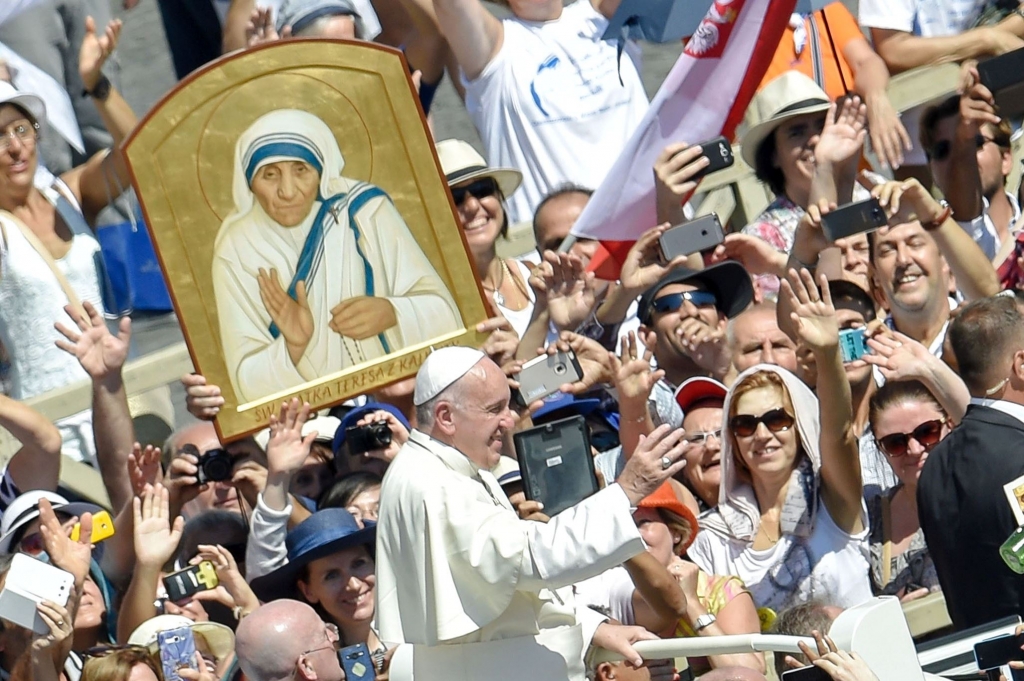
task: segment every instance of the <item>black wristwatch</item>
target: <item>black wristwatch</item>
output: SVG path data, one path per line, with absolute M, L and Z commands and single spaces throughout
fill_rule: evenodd
M 101 74 L 100 78 L 92 89 L 93 90 L 83 89 L 82 96 L 89 96 L 102 102 L 108 98 L 111 90 L 111 82 L 105 75 Z

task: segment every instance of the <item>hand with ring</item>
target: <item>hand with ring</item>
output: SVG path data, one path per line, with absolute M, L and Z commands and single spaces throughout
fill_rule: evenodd
M 674 429 L 666 424 L 657 428 L 646 437 L 642 436 L 639 442 L 616 481 L 626 494 L 632 506 L 636 506 L 644 498 L 653 492 L 669 478 L 682 471 L 686 464 L 685 453 L 689 445 L 684 438 L 684 431 L 680 428 Z

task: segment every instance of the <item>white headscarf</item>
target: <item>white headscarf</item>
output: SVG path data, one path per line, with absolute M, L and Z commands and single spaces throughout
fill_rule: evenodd
M 739 375 L 726 396 L 723 411 L 723 431 L 721 461 L 721 480 L 718 506 L 701 518 L 700 523 L 705 528 L 729 538 L 752 542 L 758 532 L 761 513 L 754 491 L 750 485 L 742 481 L 736 468 L 734 440 L 729 425 L 729 417 L 736 387 L 753 374 L 764 372 L 773 373 L 782 379 L 794 409 L 795 423 L 799 439 L 798 447 L 805 455 L 793 471 L 780 520 L 780 533 L 808 536 L 813 528 L 818 492 L 818 473 L 821 465 L 819 407 L 818 400 L 809 388 L 792 373 L 776 365 L 760 364 L 748 369 Z
M 352 183 L 341 177 L 344 160 L 334 134 L 322 120 L 309 112 L 292 109 L 279 109 L 263 115 L 239 136 L 235 146 L 232 191 L 235 209 L 224 221 L 218 233 L 215 247 L 232 224 L 249 218 L 254 211 L 265 216 L 250 188 L 249 178 L 262 166 L 285 160 L 297 160 L 320 166 L 319 194 L 322 199 L 347 191 Z

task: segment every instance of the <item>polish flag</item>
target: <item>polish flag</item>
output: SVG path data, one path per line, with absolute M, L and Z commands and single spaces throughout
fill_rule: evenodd
M 731 139 L 770 63 L 796 4 L 796 0 L 715 0 L 705 17 L 656 94 L 646 115 L 573 227 L 572 232 L 577 237 L 599 240 L 603 246 L 591 261 L 589 267 L 601 279 L 616 280 L 629 249 L 642 233 L 656 225 L 656 214 L 653 164 L 664 147 L 673 142 L 699 143 L 721 135 Z

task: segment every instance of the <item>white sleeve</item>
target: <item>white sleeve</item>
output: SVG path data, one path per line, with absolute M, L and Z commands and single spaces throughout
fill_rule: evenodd
M 287 522 L 292 510 L 290 501 L 284 510 L 278 511 L 269 508 L 264 502 L 261 492 L 251 518 L 250 534 L 246 548 L 246 581 L 248 582 L 267 574 L 287 563 L 287 551 L 285 541 L 287 533 Z
M 859 24 L 866 28 L 875 28 L 901 31 L 913 34 L 918 0 L 861 0 L 859 6 Z

